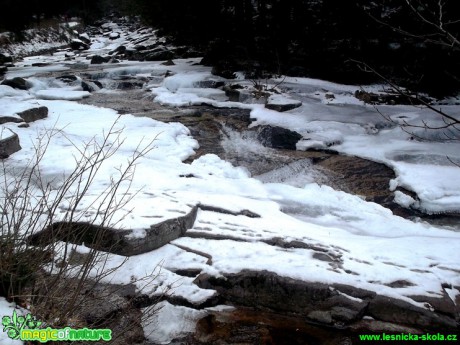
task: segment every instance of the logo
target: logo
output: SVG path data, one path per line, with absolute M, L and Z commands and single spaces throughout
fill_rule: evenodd
M 57 329 L 48 327 L 46 328 L 39 328 L 43 323 L 35 319 L 30 313 L 24 316 L 18 314 L 14 310 L 12 316 L 3 316 L 2 321 L 3 331 L 7 333 L 8 337 L 14 340 L 33 341 L 37 341 L 44 343 L 51 341 L 110 341 L 112 338 L 112 331 L 109 329 L 89 329 L 87 328 L 75 329 L 68 327 Z

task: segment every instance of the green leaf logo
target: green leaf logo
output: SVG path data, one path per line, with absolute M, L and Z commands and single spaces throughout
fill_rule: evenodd
M 36 320 L 30 313 L 25 316 L 20 315 L 20 316 L 17 315 L 16 310 L 14 310 L 12 316 L 13 317 L 5 316 L 2 317 L 2 321 L 3 331 L 7 333 L 10 338 L 14 340 L 19 339 L 22 329 L 34 329 L 39 328 L 42 322 Z

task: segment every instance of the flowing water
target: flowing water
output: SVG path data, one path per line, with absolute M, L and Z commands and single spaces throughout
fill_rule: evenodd
M 456 231 L 460 231 L 459 215 L 429 215 L 410 209 L 404 208 L 394 202 L 394 194 L 389 189 L 390 180 L 396 177 L 392 169 L 383 164 L 353 156 L 340 155 L 332 151 L 298 151 L 266 148 L 257 140 L 255 132 L 249 128 L 250 120 L 249 110 L 232 108 L 216 108 L 209 106 L 192 106 L 181 108 L 168 107 L 155 103 L 149 93 L 141 89 L 117 90 L 117 84 L 112 82 L 113 91 L 92 94 L 92 96 L 81 101 L 82 103 L 115 109 L 122 114 L 128 113 L 137 116 L 144 116 L 166 122 L 180 122 L 189 128 L 193 137 L 198 141 L 200 146 L 195 156 L 189 158 L 186 162 L 190 162 L 204 154 L 213 153 L 237 166 L 246 167 L 253 177 L 267 183 L 282 183 L 298 187 L 313 182 L 330 186 L 336 189 L 357 195 L 368 201 L 375 202 L 390 209 L 395 214 L 416 221 L 424 221 Z

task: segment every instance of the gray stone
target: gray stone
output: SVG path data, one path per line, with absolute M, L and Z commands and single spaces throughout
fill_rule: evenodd
M 46 118 L 48 115 L 48 108 L 44 106 L 40 106 L 40 107 L 33 108 L 25 110 L 21 112 L 17 113 L 26 123 L 34 122 L 34 121 Z
M 368 305 L 368 301 L 349 298 L 327 284 L 301 281 L 286 277 L 282 277 L 274 273 L 266 271 L 243 271 L 237 274 L 232 274 L 217 278 L 206 275 L 201 275 L 194 281 L 199 287 L 210 289 L 215 289 L 224 300 L 233 304 L 248 307 L 268 309 L 280 313 L 291 313 L 325 324 L 349 324 L 359 319 L 363 316 Z
M 333 321 L 330 311 L 311 311 L 307 316 L 309 319 L 320 323 L 323 324 L 331 324 Z
M 457 325 L 455 319 L 427 309 L 421 308 L 407 302 L 384 296 L 377 296 L 370 301 L 367 314 L 378 320 L 416 327 L 421 327 L 425 329 L 456 329 Z
M 0 139 L 0 159 L 4 159 L 9 157 L 12 154 L 20 150 L 21 150 L 20 142 L 19 139 L 18 135 L 10 130 L 11 131 L 11 135 L 2 139 Z
M 145 238 L 130 238 L 128 235 L 132 232 L 128 230 L 119 230 L 82 222 L 77 223 L 61 222 L 57 222 L 48 227 L 43 230 L 28 237 L 27 243 L 34 245 L 47 245 L 59 240 L 77 244 L 85 243 L 85 245 L 91 248 L 120 255 L 129 256 L 145 253 L 161 247 L 171 241 L 183 236 L 188 229 L 192 228 L 197 214 L 198 207 L 194 206 L 189 213 L 184 216 L 173 218 L 151 226 L 146 232 Z
M 257 139 L 261 142 L 263 146 L 274 148 L 296 150 L 296 143 L 303 137 L 298 133 L 281 127 L 265 125 L 257 127 Z
M 146 229 L 146 237 L 139 239 L 124 239 L 124 243 L 116 254 L 128 256 L 135 255 L 148 252 L 161 247 L 166 244 L 184 235 L 187 230 L 193 227 L 197 214 L 198 206 L 194 206 L 190 212 L 184 216 L 171 219 L 162 222 L 151 226 L 150 229 Z
M 428 304 L 436 311 L 454 318 L 456 317 L 460 317 L 460 305 L 455 303 L 447 293 L 443 290 L 443 296 L 438 298 L 425 296 L 409 296 L 414 300 L 418 302 Z

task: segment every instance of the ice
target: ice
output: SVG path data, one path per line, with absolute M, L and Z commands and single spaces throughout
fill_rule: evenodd
M 45 90 L 41 90 L 36 92 L 35 94 L 38 98 L 48 100 L 67 100 L 71 101 L 80 100 L 87 97 L 91 95 L 88 91 L 78 91 L 58 89 L 49 89 Z

